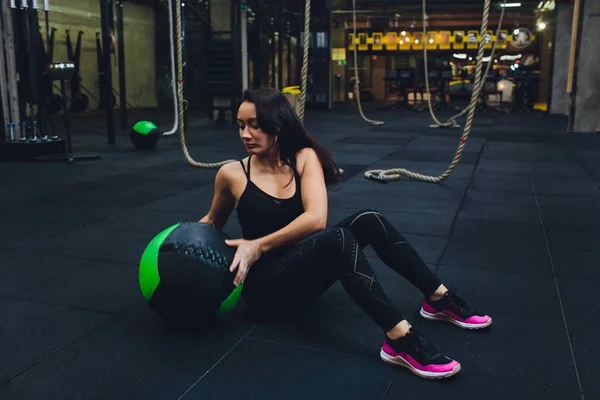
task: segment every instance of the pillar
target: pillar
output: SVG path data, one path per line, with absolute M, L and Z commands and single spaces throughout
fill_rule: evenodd
M 26 138 L 26 132 L 21 132 L 20 126 L 21 118 L 19 104 L 19 97 L 17 85 L 18 77 L 16 64 L 15 43 L 15 35 L 13 21 L 13 9 L 10 8 L 8 0 L 1 0 L 2 13 L 1 11 L 4 38 L 1 49 L 6 57 L 0 66 L 2 70 L 1 76 L 3 81 L 1 86 L 3 89 L 2 97 L 3 105 L 4 127 L 8 124 L 14 124 L 14 139 L 22 139 Z M 10 139 L 10 131 L 6 129 L 6 134 Z
M 580 3 L 581 10 L 579 44 L 578 56 L 576 62 L 575 78 L 571 99 L 573 103 L 570 108 L 570 116 L 569 127 L 578 132 L 595 132 L 600 131 L 600 50 L 600 5 L 600 0 L 585 0 Z
M 569 100 L 569 96 L 567 92 L 567 83 L 569 68 L 569 60 L 571 44 L 571 29 L 573 17 L 573 4 L 560 2 L 555 2 L 555 37 L 552 44 L 553 54 L 553 64 L 551 86 L 550 114 L 568 115 Z

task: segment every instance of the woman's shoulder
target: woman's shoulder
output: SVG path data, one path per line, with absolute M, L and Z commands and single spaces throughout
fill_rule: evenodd
M 304 163 L 309 160 L 314 159 L 318 159 L 318 158 L 317 154 L 313 148 L 309 147 L 305 147 L 297 152 L 296 155 L 296 163 L 299 165 Z
M 227 181 L 232 181 L 241 176 L 245 176 L 244 170 L 243 168 L 247 168 L 248 156 L 238 161 L 233 161 L 229 163 L 225 164 L 218 169 L 217 177 L 223 178 Z M 244 167 L 241 166 L 243 162 Z
M 296 153 L 296 168 L 298 173 L 301 174 L 307 162 L 318 161 L 318 156 L 314 149 L 309 147 L 305 147 Z

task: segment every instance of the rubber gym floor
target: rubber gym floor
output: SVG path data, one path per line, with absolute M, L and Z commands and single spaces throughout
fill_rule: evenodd
M 398 227 L 447 286 L 459 289 L 459 294 L 494 318 L 491 328 L 480 332 L 465 331 L 448 324 L 426 321 L 417 316 L 422 295 L 381 263 L 371 249 L 365 250 L 388 295 L 415 326 L 442 351 L 462 362 L 462 373 L 445 381 L 424 380 L 379 360 L 382 333 L 336 283 L 314 306 L 289 321 L 254 321 L 243 303 L 218 324 L 203 332 L 169 330 L 145 304 L 138 286 L 138 261 L 145 246 L 159 231 L 177 222 L 198 220 L 209 208 L 215 171 L 198 169 L 187 164 L 175 138 L 162 140 L 153 152 L 135 151 L 122 131 L 115 146 L 107 146 L 103 117 L 76 118 L 73 122 L 75 154 L 96 153 L 103 156 L 101 161 L 66 164 L 1 163 L 0 234 L 0 398 L 8 400 L 61 399 L 469 399 L 599 399 L 600 312 L 598 306 L 600 223 L 600 135 L 565 133 L 566 118 L 540 114 L 478 113 L 461 162 L 451 178 L 440 184 L 404 181 L 381 184 L 363 178 L 365 169 L 403 167 L 427 174 L 441 174 L 452 160 L 462 130 L 429 129 L 429 113 L 366 110 L 369 117 L 386 121 L 386 125 L 376 128 L 363 122 L 354 108 L 326 112 L 308 111 L 307 124 L 312 133 L 329 147 L 345 171 L 342 182 L 330 187 L 330 224 L 361 208 L 377 208 Z M 245 156 L 234 125 L 216 125 L 190 116 L 189 144 L 192 156 L 202 161 L 217 161 Z M 234 213 L 225 230 L 234 237 L 241 235 Z M 168 114 L 160 127 L 169 128 Z

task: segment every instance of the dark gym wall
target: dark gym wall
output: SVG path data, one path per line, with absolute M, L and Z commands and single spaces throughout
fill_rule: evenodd
M 333 101 L 346 101 L 347 89 L 345 84 L 346 80 L 346 64 L 335 61 L 331 61 L 332 75 L 332 86 L 333 84 L 332 97 Z M 347 57 L 353 58 L 352 52 L 347 53 L 346 50 L 348 44 L 347 43 L 346 31 L 344 27 L 343 19 L 339 17 L 332 27 L 332 48 L 343 50 L 344 54 L 348 53 Z M 347 64 L 351 60 L 346 60 Z M 339 78 L 335 79 L 338 74 Z
M 184 63 L 184 96 L 187 102 L 188 109 L 206 109 L 208 105 L 206 94 L 206 59 L 205 55 L 209 30 L 209 9 L 204 1 L 194 0 L 188 0 L 183 10 L 185 34 Z M 173 108 L 173 93 L 171 75 L 168 5 L 167 0 L 160 0 L 155 3 L 155 24 L 156 34 L 155 38 L 156 54 L 156 67 L 157 99 L 159 107 Z
M 151 3 L 141 4 L 126 2 L 123 10 L 124 18 L 126 71 L 127 83 L 127 101 L 133 107 L 156 107 L 157 103 L 156 89 L 154 27 L 154 11 Z M 54 61 L 62 61 L 67 59 L 65 30 L 70 28 L 72 41 L 75 48 L 77 38 L 77 34 L 80 30 L 84 32 L 81 54 L 81 70 L 82 84 L 95 98 L 99 100 L 98 76 L 95 33 L 101 31 L 99 0 L 51 0 L 50 27 L 57 29 L 55 41 Z M 113 86 L 117 92 L 119 85 L 116 52 L 112 57 Z M 90 97 L 90 106 L 88 111 L 97 109 L 99 104 Z M 45 26 L 42 13 L 40 19 L 45 39 Z

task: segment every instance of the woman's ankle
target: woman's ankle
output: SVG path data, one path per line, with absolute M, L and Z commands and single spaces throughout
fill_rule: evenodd
M 436 289 L 436 291 L 429 296 L 429 298 L 431 301 L 435 301 L 439 300 L 444 297 L 444 296 L 448 290 L 443 284 L 439 284 L 441 285 Z
M 404 321 L 399 322 L 396 326 L 386 333 L 387 337 L 392 340 L 396 340 L 401 338 L 405 336 L 409 331 L 411 327 L 407 320 L 402 320 Z

